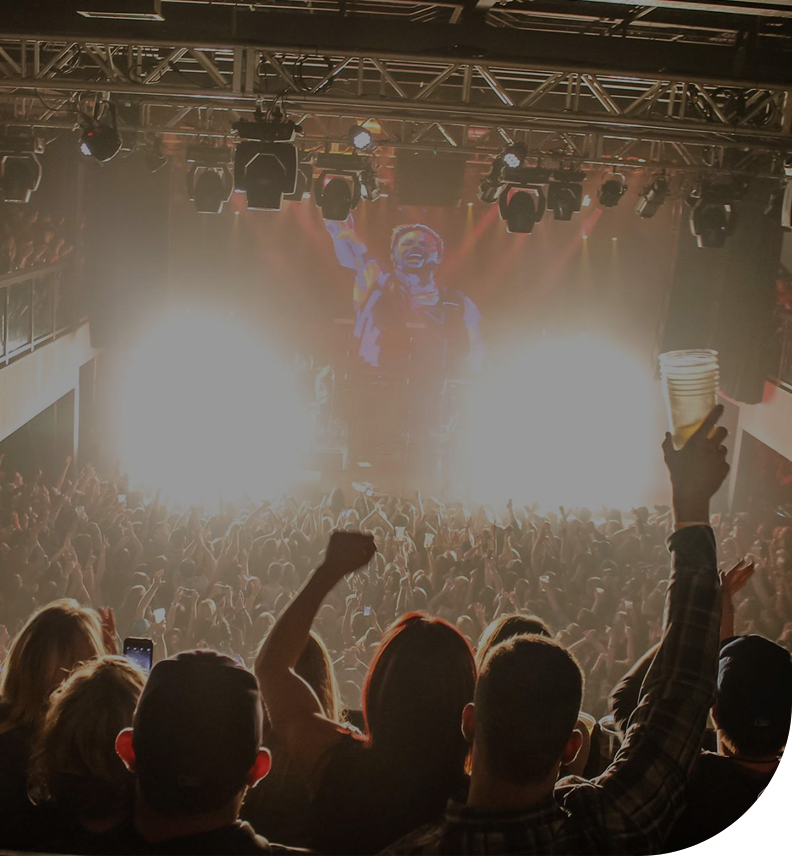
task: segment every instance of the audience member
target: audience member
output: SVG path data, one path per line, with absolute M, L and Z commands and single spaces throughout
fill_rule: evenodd
M 39 736 L 46 716 L 50 695 L 79 663 L 101 656 L 106 652 L 99 617 L 93 610 L 82 607 L 74 600 L 59 600 L 37 610 L 29 619 L 11 645 L 0 676 L 0 815 L 2 819 L 2 845 L 9 848 L 25 846 L 35 813 L 27 795 L 28 773 L 32 748 Z
M 709 526 L 709 502 L 728 472 L 723 443 L 727 430 L 713 427 L 723 409 L 718 407 L 680 452 L 674 450 L 668 434 L 663 447 L 673 486 L 675 531 L 669 542 L 674 558 L 662 630 L 662 642 L 641 688 L 641 699 L 631 718 L 624 741 L 610 768 L 592 781 L 570 777 L 557 782 L 560 765 L 572 761 L 581 743 L 574 728 L 582 697 L 583 678 L 579 665 L 563 646 L 536 635 L 518 636 L 493 648 L 483 662 L 476 687 L 475 702 L 464 709 L 463 730 L 472 747 L 470 791 L 465 804 L 451 803 L 444 822 L 417 831 L 388 849 L 392 853 L 659 853 L 670 824 L 682 811 L 686 782 L 697 758 L 714 685 L 713 665 L 716 659 L 720 616 L 720 592 L 713 534 Z
M 340 531 L 331 536 L 324 561 L 274 625 L 256 662 L 256 671 L 273 729 L 305 776 L 311 795 L 312 846 L 323 852 L 371 853 L 378 850 L 410 828 L 436 815 L 450 795 L 463 785 L 466 748 L 459 727 L 461 712 L 472 697 L 476 674 L 471 651 L 463 636 L 446 622 L 416 614 L 404 616 L 384 634 L 366 679 L 363 706 L 366 733 L 362 739 L 324 716 L 315 694 L 294 670 L 312 622 L 326 596 L 345 577 L 366 566 L 375 556 L 373 537 Z
M 154 666 L 135 710 L 132 728 L 122 730 L 115 741 L 118 754 L 135 779 L 136 795 L 133 821 L 124 829 L 85 840 L 70 851 L 115 854 L 267 854 L 275 849 L 246 823 L 239 820 L 239 811 L 246 789 L 253 786 L 270 771 L 270 754 L 261 746 L 263 714 L 256 678 L 228 657 L 208 650 L 183 653 Z M 278 852 L 294 852 L 282 847 Z
M 74 670 L 52 695 L 49 708 L 32 754 L 29 780 L 31 796 L 43 809 L 31 834 L 44 844 L 40 849 L 59 850 L 59 843 L 82 831 L 104 833 L 131 819 L 134 795 L 132 778 L 115 751 L 115 740 L 121 730 L 131 726 L 134 710 L 145 683 L 145 674 L 125 657 L 104 656 L 90 661 Z

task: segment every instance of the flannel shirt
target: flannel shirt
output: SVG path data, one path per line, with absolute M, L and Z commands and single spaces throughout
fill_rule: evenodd
M 708 712 L 714 700 L 718 653 L 721 594 L 717 571 L 715 541 L 711 527 L 701 525 L 680 529 L 668 539 L 673 558 L 671 580 L 666 599 L 661 644 L 642 686 L 639 703 L 628 723 L 625 738 L 611 765 L 592 781 L 570 776 L 559 781 L 552 796 L 529 811 L 492 813 L 450 803 L 443 823 L 422 827 L 383 851 L 394 854 L 638 854 L 662 852 L 663 840 L 684 807 L 686 781 L 700 753 Z

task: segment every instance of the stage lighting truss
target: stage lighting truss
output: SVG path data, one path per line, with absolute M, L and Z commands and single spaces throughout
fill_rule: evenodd
M 225 203 L 230 200 L 233 184 L 228 162 L 230 152 L 224 147 L 194 146 L 187 149 L 187 159 L 190 166 L 186 180 L 189 198 L 194 201 L 197 212 L 207 214 L 221 214 Z
M 636 207 L 636 211 L 642 218 L 647 219 L 655 216 L 658 211 L 665 201 L 669 193 L 670 185 L 668 178 L 663 173 L 654 178 L 652 182 L 644 187 L 638 203 Z
M 627 189 L 625 176 L 620 173 L 614 172 L 608 174 L 601 185 L 598 191 L 598 200 L 601 206 L 610 208 L 617 206 Z
M 94 103 L 92 113 L 88 113 L 83 110 L 79 110 L 81 132 L 80 149 L 85 156 L 90 156 L 103 163 L 112 159 L 121 148 L 122 142 L 118 129 L 116 108 L 112 101 L 97 99 Z
M 349 215 L 350 211 L 355 209 L 361 200 L 374 201 L 380 196 L 380 189 L 372 157 L 360 154 L 322 153 L 316 156 L 316 165 L 319 175 L 314 184 L 314 196 L 317 206 L 321 208 L 324 220 L 344 221 Z
M 698 248 L 719 249 L 724 247 L 727 239 L 733 233 L 735 226 L 735 218 L 734 201 L 741 198 L 745 186 L 731 176 L 725 176 L 720 180 L 701 180 L 688 197 L 688 203 L 691 207 L 689 223 L 691 232 L 696 238 Z

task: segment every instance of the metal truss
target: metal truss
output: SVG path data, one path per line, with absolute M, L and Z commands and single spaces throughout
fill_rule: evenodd
M 535 156 L 593 163 L 650 163 L 690 169 L 757 168 L 773 172 L 792 145 L 792 88 L 772 84 L 664 76 L 639 72 L 378 52 L 338 51 L 308 54 L 276 45 L 218 45 L 18 36 L 0 36 L 0 105 L 5 105 L 5 125 L 54 129 L 74 127 L 82 100 L 111 95 L 118 106 L 123 125 L 143 133 L 206 137 L 226 137 L 234 117 L 276 100 L 305 127 L 307 147 L 344 141 L 350 121 L 376 120 L 382 129 L 380 146 L 454 150 L 469 155 L 493 153 L 506 143 L 521 139 Z

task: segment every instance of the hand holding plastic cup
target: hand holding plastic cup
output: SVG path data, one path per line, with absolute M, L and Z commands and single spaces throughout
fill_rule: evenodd
M 718 352 L 711 350 L 677 350 L 659 355 L 660 370 L 667 412 L 675 450 L 681 449 L 702 423 L 718 402 L 719 375 Z

